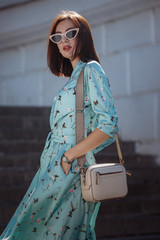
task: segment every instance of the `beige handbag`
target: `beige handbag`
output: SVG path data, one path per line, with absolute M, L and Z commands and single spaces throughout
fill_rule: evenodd
M 96 164 L 92 165 L 85 169 L 84 170 L 85 160 L 85 155 L 81 156 L 82 157 L 77 158 L 78 164 L 80 165 L 81 173 L 81 183 L 82 195 L 85 201 L 91 201 L 96 202 L 108 199 L 121 198 L 126 196 L 128 191 L 127 182 L 126 172 L 122 155 L 119 143 L 118 134 L 116 134 L 116 144 L 120 163 L 114 163 Z M 77 81 L 76 98 L 76 142 L 78 143 L 84 139 L 84 67 L 81 72 Z

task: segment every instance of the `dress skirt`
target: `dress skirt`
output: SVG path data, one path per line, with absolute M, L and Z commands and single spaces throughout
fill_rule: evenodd
M 97 215 L 99 209 L 100 203 L 88 202 L 84 201 L 81 194 L 80 175 L 80 170 L 75 160 L 68 175 L 66 176 L 60 164 L 60 160 L 63 153 L 73 146 L 72 139 L 75 137 L 69 136 L 65 142 L 61 137 L 55 136 L 50 132 L 46 141 L 46 143 L 40 159 L 40 167 L 34 177 L 28 189 L 14 214 L 1 236 L 0 239 L 6 240 L 88 240 L 95 240 L 96 238 L 94 228 Z

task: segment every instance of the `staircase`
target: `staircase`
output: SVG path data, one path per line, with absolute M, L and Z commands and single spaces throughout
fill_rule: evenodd
M 0 197 L 0 235 L 12 216 L 25 193 L 32 179 L 39 167 L 40 156 L 42 152 L 47 135 L 49 131 L 49 118 L 50 108 L 42 107 L 0 107 Z M 102 202 L 96 223 L 96 231 L 97 239 L 102 240 L 151 240 L 160 239 L 160 168 L 154 162 L 154 158 L 150 156 L 142 156 L 135 153 L 135 142 L 121 142 L 121 146 L 127 169 L 132 170 L 132 176 L 128 178 L 128 184 L 129 192 L 126 198 L 118 200 L 110 200 Z M 97 162 L 117 162 L 117 154 L 115 144 L 113 144 L 96 155 Z

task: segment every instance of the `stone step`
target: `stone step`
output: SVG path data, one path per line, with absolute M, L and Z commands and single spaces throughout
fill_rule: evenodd
M 28 165 L 28 168 L 23 166 L 20 169 L 19 165 L 17 169 L 17 167 L 12 167 L 0 168 L 0 178 L 2 181 L 0 184 L 1 186 L 4 182 L 7 186 L 10 184 L 14 184 L 14 179 L 16 183 L 16 184 L 20 184 L 21 180 L 20 181 L 20 176 L 24 174 L 26 177 L 26 179 L 30 180 L 30 177 L 35 170 L 38 169 L 39 165 L 33 164 L 33 168 L 32 165 L 30 168 L 31 163 L 31 161 Z M 160 186 L 160 182 L 159 169 L 153 169 L 155 170 L 151 173 L 149 169 L 141 169 L 143 170 L 138 169 L 136 170 L 134 170 L 134 175 L 127 177 L 128 185 L 133 185 L 137 184 L 138 185 L 151 184 L 151 185 L 155 184 L 155 188 L 156 190 L 156 185 L 159 186 Z M 12 181 L 9 180 L 13 179 L 12 180 Z M 153 177 L 152 175 L 153 173 Z
M 26 184 L 31 181 L 34 176 L 35 175 L 37 170 L 25 169 L 27 170 L 21 169 L 17 170 L 15 169 L 14 171 L 9 169 L 5 171 L 1 170 L 0 171 L 0 187 L 6 186 L 4 187 L 18 186 L 24 184 Z
M 1 156 L 5 155 L 18 154 L 37 153 L 42 152 L 42 151 L 44 147 L 45 142 L 43 141 L 12 141 L 2 141 L 0 145 L 0 154 Z
M 39 167 L 40 161 L 40 156 L 43 150 L 46 138 L 50 130 L 49 123 L 50 107 L 0 107 L 0 189 L 0 229 L 1 233 L 9 221 L 23 197 Z M 129 191 L 127 196 L 123 199 L 115 200 L 110 200 L 102 202 L 96 223 L 96 227 L 97 239 L 102 240 L 108 239 L 117 240 L 149 240 L 160 239 L 160 190 L 160 178 L 159 173 L 160 167 L 156 165 L 154 157 L 148 156 L 142 156 L 135 153 L 135 142 L 120 142 L 123 156 L 126 163 L 126 168 L 132 171 L 132 176 L 127 178 Z M 118 157 L 115 143 L 95 155 L 97 162 L 118 162 Z
M 8 175 L 7 170 L 9 170 L 9 174 L 13 175 L 20 170 L 21 173 L 22 169 L 27 175 L 27 172 L 30 176 L 30 170 L 32 173 L 32 170 L 37 169 L 40 165 L 40 159 L 41 153 L 37 150 L 42 149 L 42 144 L 44 148 L 44 144 L 40 143 L 35 145 L 34 144 L 30 142 L 30 149 L 26 149 L 29 144 L 25 145 L 25 142 L 19 147 L 16 147 L 15 143 L 13 149 L 10 146 L 8 155 L 5 155 L 4 152 L 0 154 L 0 176 L 3 175 L 3 177 L 6 173 L 6 179 Z M 132 171 L 132 176 L 127 176 L 128 184 L 131 185 L 131 184 L 136 186 L 138 183 L 138 185 L 149 184 L 155 185 L 155 188 L 160 185 L 160 176 L 159 171 L 160 173 L 160 167 L 154 168 L 152 168 L 152 172 L 150 168 L 135 168 L 137 167 L 129 169 Z M 18 153 L 11 155 L 12 154 L 12 150 L 17 150 Z M 33 151 L 34 149 L 34 153 L 30 152 Z M 25 171 L 26 167 L 28 169 Z M 7 153 L 7 149 L 5 149 L 6 151 Z M 25 146 L 25 147 L 26 148 L 21 148 L 24 147 Z
M 33 178 L 33 177 L 36 173 L 37 169 L 35 169 L 29 174 L 27 174 L 26 178 L 21 180 L 21 175 L 23 175 L 22 172 L 17 174 L 18 175 L 14 174 L 10 177 L 9 173 L 4 177 L 3 173 L 2 176 L 0 174 L 0 179 L 2 180 L 0 190 L 0 194 L 1 198 L 0 199 L 0 203 L 5 202 L 12 202 L 16 202 L 14 194 L 11 193 L 16 192 L 22 196 L 23 194 L 27 189 Z M 127 197 L 118 201 L 116 199 L 115 203 L 119 203 L 119 201 L 122 201 L 122 204 L 125 204 L 125 201 L 129 201 L 128 198 L 135 201 L 138 199 L 142 199 L 146 198 L 147 199 L 151 199 L 156 197 L 158 198 L 160 197 L 160 193 L 159 188 L 160 190 L 160 184 L 144 184 L 140 185 L 136 183 L 137 184 L 128 184 L 128 192 Z M 18 195 L 16 199 L 20 200 L 21 199 Z M 106 200 L 106 204 L 111 204 L 107 202 Z
M 160 220 L 160 216 L 155 214 L 155 215 L 142 214 L 138 214 L 108 215 L 109 216 L 102 214 L 104 215 L 98 214 L 98 216 L 96 222 L 96 230 L 97 238 L 108 238 L 129 236 L 138 235 L 149 235 L 154 233 L 155 234 L 160 235 L 160 230 L 159 226 Z M 0 217 L 0 221 L 1 223 L 5 223 L 4 226 L 8 223 L 11 218 L 16 210 L 17 206 L 13 205 L 8 208 L 8 206 L 2 206 L 4 207 L 0 209 L 1 212 Z
M 142 155 L 131 152 L 127 153 L 128 152 L 123 152 L 123 157 L 126 168 L 132 168 L 130 169 L 139 168 L 145 168 L 147 167 L 151 169 L 156 169 L 154 168 L 160 167 L 160 166 L 157 165 L 154 157 L 149 155 Z M 108 150 L 106 147 L 105 149 L 100 152 L 101 153 L 95 154 L 96 161 L 99 163 L 104 163 L 108 162 L 113 163 L 119 162 L 119 160 L 117 152 L 108 152 Z
M 40 164 L 40 159 L 41 153 L 37 152 L 38 153 L 29 153 L 23 154 L 5 155 L 0 155 L 0 169 L 5 170 L 8 168 L 17 168 L 17 171 L 19 167 L 20 168 L 25 170 L 25 168 L 36 169 Z
M 8 205 L 8 204 L 6 205 L 1 205 L 0 208 L 0 222 L 7 223 L 9 222 L 12 216 L 16 210 L 16 208 L 19 206 L 14 204 L 12 205 Z
M 29 128 L 33 129 L 33 128 L 37 129 L 41 129 L 48 128 L 49 126 L 49 117 L 43 116 L 20 116 L 16 115 L 18 116 L 13 116 L 5 117 L 1 116 L 0 119 L 0 125 L 2 129 L 14 129 L 12 128 L 19 129 L 31 129 Z
M 99 214 L 103 215 L 105 213 L 107 216 L 112 215 L 110 216 L 115 215 L 134 214 L 138 213 L 145 214 L 159 214 L 160 216 L 160 193 L 157 197 L 157 195 L 150 197 L 152 196 L 148 196 L 148 198 L 147 198 L 143 196 L 131 196 L 133 197 L 126 196 L 125 198 L 117 200 L 106 200 L 101 203 L 101 208 L 100 206 Z
M 160 214 L 160 195 L 158 196 L 156 196 L 156 195 L 152 197 L 150 196 L 147 198 L 141 196 L 137 197 L 127 197 L 123 199 L 115 200 L 106 200 L 101 203 L 101 206 L 99 212 L 100 215 L 106 214 L 108 216 L 118 215 L 119 214 L 120 216 L 126 214 L 134 214 L 138 213 L 145 214 Z M 8 216 L 8 212 L 10 212 L 10 208 L 16 208 L 16 207 L 22 199 L 29 186 L 29 185 L 25 184 L 25 187 L 19 187 L 21 188 L 16 187 L 9 189 L 1 188 L 0 191 L 1 195 L 0 204 L 0 211 L 1 213 L 2 209 L 6 209 L 5 211 L 6 217 Z
M 118 238 L 120 237 L 116 238 L 118 237 L 114 238 L 103 238 L 103 239 L 101 238 L 97 238 L 97 240 L 160 240 L 160 235 L 159 234 L 157 235 L 150 235 L 136 236 L 122 237 Z
M 133 169 L 132 174 L 131 176 L 127 176 L 128 183 L 132 184 L 132 183 L 134 184 L 136 182 L 138 184 L 151 183 L 160 184 L 160 167 L 158 168 L 152 169 L 152 172 L 151 169 L 147 168 L 139 169 L 138 167 L 137 169 L 135 168 Z
M 19 186 L 15 186 L 11 187 L 1 186 L 0 191 L 0 197 L 1 195 L 0 202 L 0 206 L 2 206 L 4 204 L 8 204 L 8 205 L 12 204 L 14 205 L 18 205 L 18 204 L 22 199 L 28 188 L 30 184 L 28 183 L 24 183 Z
M 3 141 L 17 141 L 30 140 L 45 141 L 46 138 L 50 130 L 49 129 L 44 129 L 38 130 L 34 128 L 35 129 L 15 129 L 11 128 L 13 129 L 0 129 L 0 140 Z
M 150 235 L 154 233 L 155 234 L 160 235 L 160 215 L 156 214 L 148 215 L 150 214 L 144 214 L 138 213 L 140 214 L 133 214 L 129 215 L 129 214 L 126 215 L 122 214 L 121 216 L 117 215 L 108 216 L 103 214 L 104 215 L 98 215 L 96 222 L 96 226 L 97 238 L 103 238 L 120 237 L 138 235 L 136 236 L 143 235 Z
M 134 171 L 132 171 L 132 176 L 127 176 L 128 185 L 129 184 L 136 184 L 134 183 L 141 184 L 160 184 L 160 173 L 159 175 L 160 169 L 158 168 L 151 171 L 147 168 L 145 169 L 134 169 Z M 6 167 L 5 168 L 1 166 L 0 171 L 0 176 L 3 174 L 7 176 L 8 174 L 7 172 L 9 171 L 9 174 L 14 175 L 16 173 L 18 174 L 19 170 L 21 173 L 22 169 L 26 174 L 33 170 L 31 162 L 28 161 L 27 166 L 28 164 L 28 168 L 24 167 L 22 163 L 21 167 L 20 168 L 19 164 L 15 165 L 11 167 L 10 166 Z M 37 163 L 39 162 L 37 165 L 33 163 L 33 166 L 38 168 L 40 163 L 40 160 L 38 161 L 37 159 Z M 31 160 L 33 159 L 32 157 Z M 18 162 L 18 159 L 17 160 Z
M 135 183 L 133 184 L 129 182 L 128 185 L 128 196 L 132 197 L 137 196 L 137 198 L 142 196 L 146 198 L 148 198 L 148 196 L 152 197 L 153 196 L 160 196 L 160 190 L 159 192 L 160 187 L 160 183 L 151 183 L 147 182 L 149 183 L 138 184 L 135 180 Z
M 45 138 L 39 139 L 34 139 L 16 140 L 11 141 L 7 140 L 2 140 L 1 142 L 0 149 L 0 153 L 10 154 L 13 153 L 15 154 L 25 152 L 34 152 L 33 146 L 37 147 L 38 145 L 38 148 L 36 148 L 36 152 L 41 152 L 42 150 L 42 146 L 45 141 L 47 137 L 47 134 L 45 134 Z M 107 158 L 109 157 L 113 159 L 114 160 L 115 158 L 117 162 L 118 160 L 117 154 L 113 154 L 117 152 L 116 151 L 113 145 L 113 144 L 109 147 L 104 149 L 103 151 L 106 151 L 105 156 L 105 158 L 103 157 L 104 155 L 103 153 L 96 155 L 96 158 L 99 159 L 105 160 L 106 156 Z M 121 144 L 125 150 L 125 154 L 129 156 L 131 156 L 131 151 L 127 146 L 133 145 L 133 143 L 128 143 L 122 142 L 122 144 Z M 134 149 L 132 152 L 132 155 L 135 155 Z
M 19 116 L 17 115 L 22 116 L 49 116 L 51 108 L 52 107 L 36 107 L 28 106 L 30 107 L 25 106 L 21 107 L 17 106 L 15 107 L 5 106 L 1 106 L 0 109 L 0 116 Z
M 160 195 L 159 188 L 160 190 L 160 185 L 153 184 L 141 185 L 136 184 L 136 185 L 128 185 L 129 191 L 126 197 L 126 198 L 118 200 L 113 200 L 112 199 L 111 203 L 108 201 L 104 201 L 103 204 L 105 206 L 111 205 L 113 201 L 115 201 L 115 208 L 119 203 L 122 204 L 122 205 L 129 202 L 132 206 L 137 200 L 140 205 L 146 200 L 144 199 L 149 199 L 149 201 L 154 201 L 152 200 L 156 198 L 160 199 Z M 24 194 L 32 180 L 33 177 L 37 170 L 35 170 L 35 173 L 31 174 L 29 175 L 31 176 L 27 176 L 27 181 L 22 181 L 22 183 L 15 179 L 14 175 L 14 179 L 10 180 L 7 180 L 7 182 L 2 182 L 0 190 L 0 194 L 1 198 L 0 199 L 0 203 L 6 202 L 11 203 L 16 203 L 20 200 L 22 195 Z M 13 193 L 17 192 L 16 199 L 14 194 Z M 128 206 L 129 205 L 126 205 L 126 210 Z M 157 212 L 159 208 L 158 206 L 157 210 Z M 18 178 L 19 179 L 20 177 L 15 177 Z
M 41 151 L 37 152 L 33 152 L 31 153 L 30 151 L 23 153 L 17 153 L 13 154 L 5 151 L 5 153 L 1 152 L 3 151 L 3 149 L 1 150 L 0 159 L 0 166 L 5 168 L 6 167 L 20 167 L 25 166 L 27 167 L 32 165 L 32 162 L 35 166 L 35 164 L 39 164 L 39 159 L 43 150 L 44 144 L 45 143 L 41 143 L 42 146 Z M 147 158 L 144 156 L 140 156 L 135 154 L 134 156 L 126 155 L 125 160 L 126 160 L 125 165 L 127 169 L 131 169 L 133 172 L 133 177 L 134 175 L 134 168 L 136 172 L 136 170 L 139 169 L 143 170 L 147 166 L 149 167 L 150 165 L 149 163 L 147 164 Z M 97 163 L 112 163 L 118 162 L 117 156 L 114 155 L 116 154 L 106 154 L 106 155 L 105 159 L 102 159 L 99 155 L 98 159 L 96 156 L 96 159 Z M 152 166 L 152 167 L 153 172 L 155 168 L 158 168 L 157 165 L 153 163 Z M 32 141 L 31 143 L 29 140 L 29 146 L 32 143 L 36 144 L 38 142 L 33 140 Z M 16 149 L 18 145 L 18 143 L 14 143 L 14 147 L 16 144 Z M 20 144 L 24 144 L 25 146 L 25 142 L 22 142 L 21 140 Z M 147 157 L 149 158 L 148 162 L 152 161 L 151 160 L 151 158 Z M 140 165 L 139 160 L 141 160 L 141 164 Z M 132 161 L 132 158 L 134 158 L 134 161 Z M 145 163 L 146 160 L 146 165 Z
M 122 153 L 123 154 L 127 154 L 131 155 L 135 153 L 135 142 L 129 141 L 125 142 L 127 141 L 123 141 L 119 140 L 120 141 L 120 145 Z M 113 143 L 105 148 L 103 148 L 105 149 L 94 155 L 98 157 L 99 155 L 101 158 L 105 158 L 106 154 L 111 152 L 114 153 L 112 152 L 116 153 L 117 158 L 118 156 L 116 144 L 115 142 Z

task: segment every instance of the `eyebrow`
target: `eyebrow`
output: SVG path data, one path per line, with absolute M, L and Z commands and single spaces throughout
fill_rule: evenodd
M 71 27 L 67 29 L 66 28 L 65 32 L 71 29 L 74 29 L 76 27 Z M 54 32 L 57 33 L 63 33 L 59 31 L 56 31 L 58 32 Z

